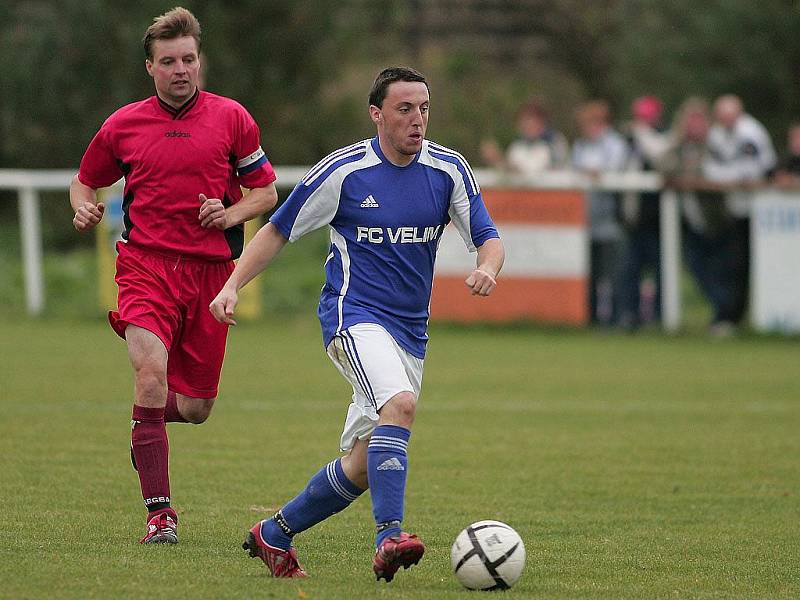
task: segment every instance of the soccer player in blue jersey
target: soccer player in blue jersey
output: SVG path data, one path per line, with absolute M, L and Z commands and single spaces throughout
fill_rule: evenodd
M 425 139 L 429 106 L 429 90 L 425 77 L 413 69 L 397 67 L 380 72 L 369 95 L 369 114 L 377 129 L 377 137 L 337 150 L 318 163 L 301 180 L 278 211 L 246 247 L 237 266 L 209 308 L 218 320 L 232 325 L 238 290 L 268 266 L 285 244 L 328 224 L 332 243 L 325 265 L 326 278 L 318 309 L 327 354 L 354 389 L 339 447 L 346 454 L 321 468 L 302 491 L 273 516 L 254 525 L 242 546 L 254 557 L 261 557 L 274 577 L 306 577 L 298 561 L 292 537 L 340 511 L 370 488 L 377 531 L 373 569 L 378 579 L 392 580 L 397 570 L 418 563 L 425 549 L 419 537 L 401 530 L 408 463 L 407 449 L 421 386 L 435 255 L 444 227 L 452 220 L 470 252 L 477 250 L 476 267 L 465 281 L 468 293 L 487 297 L 495 287 L 505 251 L 483 202 L 479 187 L 470 167 L 459 153 Z

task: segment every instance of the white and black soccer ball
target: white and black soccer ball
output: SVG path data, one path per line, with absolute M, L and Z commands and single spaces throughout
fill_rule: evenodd
M 524 544 L 517 532 L 507 524 L 493 520 L 484 520 L 473 523 L 460 532 L 451 548 L 451 563 L 457 579 L 467 588 L 473 590 L 505 590 L 514 585 L 519 578 L 523 569 L 526 557 Z

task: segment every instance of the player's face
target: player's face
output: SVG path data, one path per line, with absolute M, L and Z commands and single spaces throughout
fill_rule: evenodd
M 200 62 L 198 54 L 196 40 L 190 36 L 184 36 L 172 39 L 156 40 L 152 46 L 153 60 L 146 60 L 146 67 L 148 72 L 153 78 L 158 95 L 166 102 L 176 107 L 180 106 L 193 95 L 198 85 L 200 70 Z
M 392 163 L 402 166 L 410 163 L 421 148 L 428 122 L 429 96 L 427 86 L 421 82 L 413 82 L 397 81 L 389 85 L 381 108 L 370 106 L 370 116 L 376 124 L 381 148 L 386 156 Z

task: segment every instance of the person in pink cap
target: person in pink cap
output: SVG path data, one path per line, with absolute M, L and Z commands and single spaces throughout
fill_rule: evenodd
M 622 208 L 622 219 L 625 231 L 624 249 L 619 266 L 617 287 L 619 312 L 618 323 L 624 329 L 634 331 L 644 322 L 660 319 L 660 265 L 659 192 L 630 192 L 623 197 Z M 627 135 L 630 151 L 627 168 L 636 171 L 649 171 L 655 168 L 667 150 L 669 142 L 662 126 L 663 104 L 657 96 L 647 95 L 635 99 L 631 105 L 632 118 Z

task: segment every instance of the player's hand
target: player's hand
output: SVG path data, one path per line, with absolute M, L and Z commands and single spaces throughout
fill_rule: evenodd
M 85 232 L 93 228 L 99 223 L 103 216 L 105 208 L 104 203 L 94 204 L 90 202 L 85 202 L 75 213 L 73 220 L 73 225 L 78 232 Z
M 487 296 L 493 291 L 497 284 L 493 275 L 486 271 L 480 269 L 476 269 L 466 278 L 465 282 L 466 286 L 471 290 L 472 295 Z
M 236 291 L 224 287 L 209 305 L 209 309 L 218 322 L 236 326 L 236 321 L 232 318 L 236 306 L 238 302 L 238 295 Z
M 228 227 L 227 216 L 227 212 L 220 199 L 214 198 L 207 198 L 204 194 L 200 193 L 199 198 L 201 205 L 199 212 L 199 219 L 203 228 L 215 228 L 220 230 L 224 230 Z

